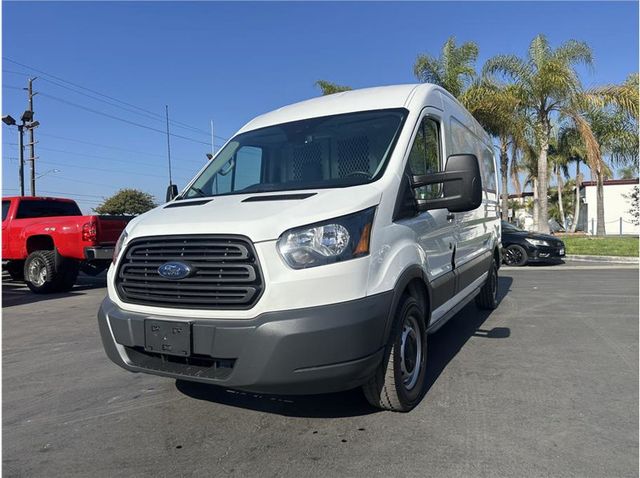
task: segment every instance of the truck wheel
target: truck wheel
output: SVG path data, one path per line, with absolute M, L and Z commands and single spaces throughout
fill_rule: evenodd
M 15 281 L 24 281 L 24 262 L 20 261 L 11 261 L 6 265 L 6 269 L 11 279 Z
M 497 308 L 498 304 L 497 294 L 498 288 L 498 269 L 494 258 L 491 263 L 487 279 L 476 298 L 476 304 L 480 309 L 489 310 L 493 310 Z
M 68 259 L 63 262 L 63 265 L 59 271 L 59 278 L 58 282 L 56 286 L 56 291 L 63 292 L 67 292 L 71 290 L 75 285 L 80 268 L 78 261 Z
M 25 262 L 24 269 L 24 273 L 25 281 L 30 290 L 35 293 L 47 293 L 63 291 L 68 291 L 73 287 L 78 273 L 78 264 L 74 261 L 65 261 L 64 266 L 60 270 L 56 270 L 55 265 L 55 251 L 42 250 L 44 251 L 36 251 L 30 254 Z
M 427 337 L 424 319 L 425 315 L 417 300 L 409 295 L 405 295 L 398 306 L 394 328 L 383 360 L 373 377 L 363 387 L 364 394 L 370 404 L 378 408 L 394 411 L 407 412 L 413 409 L 423 397 L 425 390 L 427 343 Z

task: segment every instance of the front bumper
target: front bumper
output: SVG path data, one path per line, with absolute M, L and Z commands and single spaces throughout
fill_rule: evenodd
M 527 250 L 529 262 L 558 262 L 562 260 L 565 256 L 565 246 L 564 245 L 560 246 L 550 246 L 552 247 L 542 246 L 532 247 Z
M 300 394 L 333 392 L 353 388 L 367 381 L 382 360 L 393 293 L 389 292 L 347 302 L 308 308 L 264 313 L 250 320 L 207 319 L 184 319 L 177 317 L 148 315 L 128 312 L 120 308 L 107 298 L 103 302 L 98 313 L 99 328 L 106 353 L 113 362 L 129 371 L 150 373 L 180 379 L 196 381 L 249 391 L 267 393 Z M 145 352 L 144 319 L 183 321 L 192 323 L 192 354 L 190 358 L 172 357 Z

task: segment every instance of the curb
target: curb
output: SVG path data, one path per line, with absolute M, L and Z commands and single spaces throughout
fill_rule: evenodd
M 566 255 L 565 260 L 577 261 L 596 262 L 610 263 L 631 264 L 638 264 L 639 262 L 638 257 L 612 256 L 585 255 L 584 255 Z

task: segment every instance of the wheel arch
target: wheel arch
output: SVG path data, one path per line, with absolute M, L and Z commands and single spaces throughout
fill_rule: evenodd
M 425 314 L 424 321 L 427 328 L 431 312 L 430 307 L 432 295 L 431 288 L 421 267 L 417 265 L 413 265 L 403 271 L 396 282 L 393 291 L 393 297 L 385 329 L 385 344 L 387 343 L 390 332 L 395 316 L 395 312 L 399 304 L 402 297 L 407 293 L 419 300 Z
M 28 237 L 26 241 L 26 251 L 27 255 L 39 250 L 56 250 L 54 240 L 52 236 L 44 234 L 36 234 Z

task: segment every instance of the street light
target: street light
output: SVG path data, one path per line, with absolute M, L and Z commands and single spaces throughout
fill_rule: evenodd
M 49 170 L 36 176 L 36 179 L 38 179 L 48 174 L 55 174 L 61 172 L 61 170 L 59 169 L 53 169 Z
M 20 195 L 24 197 L 24 129 L 29 130 L 37 127 L 40 123 L 37 121 L 33 121 L 33 111 L 27 110 L 21 115 L 21 124 L 17 124 L 16 120 L 10 115 L 6 115 L 2 116 L 2 122 L 9 126 L 16 126 L 19 133 L 19 171 Z M 32 172 L 34 169 L 35 158 L 32 158 Z M 34 186 L 32 183 L 32 195 L 34 195 Z

